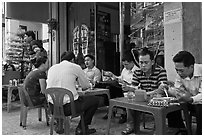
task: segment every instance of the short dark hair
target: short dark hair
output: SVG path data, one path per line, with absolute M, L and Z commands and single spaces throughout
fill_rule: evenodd
M 31 46 L 36 45 L 41 49 L 43 49 L 43 45 L 42 40 L 33 40 L 32 42 L 31 40 L 31 44 L 30 42 Z
M 45 63 L 47 60 L 48 59 L 47 56 L 41 56 L 43 57 L 35 58 L 35 63 L 33 65 L 36 67 L 34 68 L 38 68 L 41 64 L 45 64 Z
M 25 33 L 28 37 L 31 36 L 33 40 L 36 40 L 35 35 L 36 34 L 32 31 L 26 31 Z
M 75 56 L 73 52 L 71 51 L 66 51 L 62 53 L 61 56 L 61 61 L 65 60 L 70 61 L 73 59 L 75 59 Z
M 188 67 L 195 64 L 195 58 L 194 57 L 190 52 L 186 51 L 180 51 L 173 57 L 173 61 L 176 63 L 183 63 L 185 67 Z
M 139 51 L 139 56 L 142 56 L 149 55 L 151 60 L 154 60 L 154 56 L 153 52 L 148 49 L 148 47 L 144 47 L 140 49 L 142 50 Z
M 95 60 L 95 57 L 92 55 L 88 54 L 84 56 L 84 58 L 88 57 L 92 59 L 93 60 Z
M 122 61 L 126 61 L 129 62 L 133 61 L 134 63 L 134 59 L 132 54 L 131 51 L 127 50 L 129 51 L 125 51 L 123 57 L 122 56 Z

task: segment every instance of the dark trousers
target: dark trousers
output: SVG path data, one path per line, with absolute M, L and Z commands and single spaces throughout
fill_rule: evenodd
M 76 113 L 79 113 L 83 112 L 84 120 L 86 128 L 87 128 L 89 124 L 90 126 L 93 116 L 95 113 L 98 107 L 99 101 L 98 97 L 94 96 L 80 96 L 77 100 L 73 101 L 75 102 L 75 105 Z M 65 116 L 71 115 L 71 105 L 72 104 L 68 103 L 64 105 L 63 104 Z M 53 106 L 51 103 L 50 107 L 51 105 L 51 111 L 53 114 Z M 81 119 L 78 125 L 79 128 L 81 128 Z
M 172 112 L 168 114 L 167 113 L 168 123 L 168 127 L 179 128 L 185 128 L 185 126 L 182 119 L 181 112 L 182 111 L 174 111 L 176 112 Z M 141 116 L 142 112 L 134 110 L 131 110 L 129 111 L 132 116 L 134 124 L 134 129 L 136 134 L 139 129 L 140 125 L 141 124 L 139 124 L 141 120 Z
M 124 97 L 123 91 L 121 85 L 119 85 L 117 81 L 106 81 L 108 82 L 98 83 L 96 86 L 96 88 L 105 88 L 109 89 L 110 97 L 110 99 L 120 97 Z M 104 97 L 105 106 L 106 105 L 108 106 L 109 105 L 109 101 L 107 95 L 102 95 L 100 96 Z
M 40 105 L 44 103 L 46 103 L 47 99 L 46 101 L 46 98 L 44 94 L 40 94 L 36 96 L 30 96 L 31 102 L 32 102 L 34 106 Z M 28 103 L 26 99 L 25 102 L 24 102 L 27 107 L 28 105 Z
M 95 86 L 98 88 L 104 88 L 109 89 L 110 97 L 110 99 L 120 97 L 124 97 L 123 91 L 121 86 L 118 82 L 113 80 L 114 81 L 109 81 L 101 83 L 99 83 Z M 107 107 L 109 105 L 109 101 L 107 95 L 98 95 L 101 96 L 104 98 L 104 103 Z M 123 110 L 123 114 L 127 113 L 126 112 L 126 109 L 124 108 L 118 107 L 116 107 L 121 109 Z
M 168 127 L 175 128 L 185 128 L 185 125 L 184 125 L 182 117 L 181 112 L 179 109 L 178 111 L 170 112 L 172 113 L 167 114 L 168 122 Z
M 196 133 L 197 135 L 201 135 L 202 133 L 202 105 L 200 104 L 195 105 L 191 104 L 188 103 L 187 106 L 188 106 L 188 110 L 195 114 L 197 126 Z M 176 112 L 172 112 L 167 115 L 168 121 L 168 125 L 169 127 L 180 128 L 184 128 L 185 126 L 183 122 L 182 116 L 181 115 L 181 111 L 174 111 Z
M 202 135 L 202 104 L 194 104 L 196 105 L 190 104 L 188 102 L 188 108 L 190 112 L 194 114 L 193 116 L 197 117 L 196 118 L 197 127 L 196 128 L 196 135 Z

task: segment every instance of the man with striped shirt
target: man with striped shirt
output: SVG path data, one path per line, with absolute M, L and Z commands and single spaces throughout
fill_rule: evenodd
M 164 94 L 163 88 L 164 90 L 164 88 L 162 83 L 166 83 L 167 82 L 167 78 L 166 71 L 165 69 L 155 64 L 154 60 L 154 56 L 152 52 L 146 48 L 143 48 L 139 53 L 139 61 L 140 69 L 135 71 L 134 72 L 132 80 L 132 85 L 135 86 L 140 86 L 141 89 L 146 90 L 148 96 L 152 96 L 150 97 L 157 96 L 163 96 Z M 128 110 L 128 121 L 126 129 L 123 131 L 122 132 L 123 135 L 127 135 L 137 131 L 139 128 L 139 124 L 141 112 L 132 110 Z M 136 90 L 134 88 L 123 86 L 124 90 L 132 91 Z

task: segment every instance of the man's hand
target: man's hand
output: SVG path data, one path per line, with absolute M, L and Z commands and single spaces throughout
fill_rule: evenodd
M 180 88 L 170 87 L 168 91 L 168 94 L 177 98 L 179 98 L 185 93 L 187 92 L 185 90 L 181 88 L 180 90 Z
M 122 86 L 122 90 L 125 91 L 133 91 L 131 92 L 135 91 L 135 88 L 127 85 L 128 84 L 123 84 Z
M 180 95 L 178 98 L 179 102 L 185 102 L 192 103 L 193 101 L 194 100 L 190 97 L 193 96 L 189 93 L 187 93 Z

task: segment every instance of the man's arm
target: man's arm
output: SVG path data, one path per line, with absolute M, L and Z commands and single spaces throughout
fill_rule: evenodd
M 76 68 L 76 71 L 78 71 L 78 81 L 84 91 L 85 90 L 89 88 L 90 88 L 90 84 L 87 78 L 85 73 L 80 66 Z
M 166 71 L 167 70 L 163 69 L 159 72 L 158 77 L 158 83 L 157 81 L 158 85 L 158 89 L 153 90 L 152 93 L 152 94 L 156 93 L 161 94 L 163 95 L 164 93 L 166 97 L 167 96 L 169 96 L 165 94 L 168 94 L 164 92 L 166 91 L 163 91 L 167 89 L 164 89 L 168 86 L 166 85 L 167 83 L 167 76 Z
M 183 85 L 179 79 L 176 80 L 177 83 L 175 83 L 175 88 L 177 85 L 177 91 L 174 93 L 176 94 L 178 99 L 181 101 L 182 101 L 194 104 L 202 104 L 202 78 L 200 78 L 200 83 L 198 88 L 196 89 L 198 94 L 192 96 L 191 92 L 186 89 L 184 85 Z
M 46 79 L 39 79 L 40 87 L 41 89 L 41 93 L 43 93 L 43 95 L 46 88 L 47 84 L 46 83 Z
M 99 69 L 96 69 L 94 78 L 94 82 L 98 82 L 101 81 L 101 73 Z
M 200 79 L 200 82 L 198 90 L 198 94 L 194 96 L 190 97 L 192 98 L 192 103 L 195 104 L 202 104 L 202 77 L 200 77 L 199 81 Z

